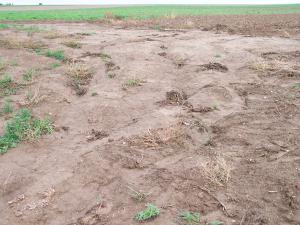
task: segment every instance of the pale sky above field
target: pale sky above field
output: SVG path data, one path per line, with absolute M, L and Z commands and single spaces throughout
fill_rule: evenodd
M 296 3 L 300 3 L 300 0 L 0 0 L 0 3 L 5 3 L 9 2 L 18 5 L 34 5 L 39 3 L 48 4 L 85 4 L 105 4 L 103 5 L 112 4 L 281 4 Z

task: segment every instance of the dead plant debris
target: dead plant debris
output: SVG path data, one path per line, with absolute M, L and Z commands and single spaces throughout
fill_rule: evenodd
M 197 71 L 205 71 L 210 70 L 222 72 L 224 73 L 228 71 L 228 68 L 226 66 L 219 63 L 213 62 L 211 62 L 207 64 L 200 65 Z

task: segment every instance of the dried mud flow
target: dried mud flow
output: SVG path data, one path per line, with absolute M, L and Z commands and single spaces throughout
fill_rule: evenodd
M 202 225 L 217 219 L 227 225 L 300 225 L 300 152 L 300 42 L 295 32 L 290 38 L 276 37 L 253 37 L 228 33 L 197 30 L 182 31 L 178 30 L 124 29 L 88 23 L 44 23 L 34 25 L 48 30 L 52 29 L 57 32 L 51 35 L 44 32 L 30 34 L 13 28 L 0 31 L 0 61 L 8 64 L 0 73 L 10 74 L 16 83 L 21 83 L 24 72 L 33 68 L 38 72 L 30 83 L 21 86 L 10 98 L 15 110 L 21 107 L 30 93 L 35 93 L 36 99 L 29 106 L 35 116 L 48 117 L 55 123 L 55 132 L 32 143 L 23 142 L 0 157 L 0 225 L 124 225 L 139 224 L 134 218 L 135 214 L 144 208 L 146 203 L 151 203 L 160 208 L 160 215 L 144 224 L 166 225 L 187 224 L 177 216 L 183 211 L 200 212 Z M 60 62 L 33 51 L 35 42 L 43 43 L 43 49 L 64 50 L 67 59 Z M 70 48 L 61 44 L 70 39 L 81 44 L 81 48 Z M 0 116 L 1 134 L 9 116 Z M 6 98 L 0 97 L 1 109 Z M 279 25 L 284 30 L 284 23 Z

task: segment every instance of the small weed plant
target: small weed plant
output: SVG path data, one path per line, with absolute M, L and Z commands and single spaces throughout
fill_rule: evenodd
M 192 212 L 186 211 L 188 212 L 183 212 L 179 215 L 181 219 L 185 220 L 187 223 L 187 225 L 195 225 L 200 223 L 200 215 L 201 214 Z
M 8 99 L 7 99 L 4 104 L 3 108 L 2 109 L 2 113 L 4 114 L 8 114 L 13 112 L 13 108 L 10 100 Z
M 54 69 L 61 66 L 61 64 L 56 62 L 57 63 L 53 63 L 49 66 L 52 66 L 50 67 Z
M 16 89 L 15 85 L 16 86 L 12 78 L 8 75 L 3 75 L 5 76 L 0 77 L 0 97 L 7 96 L 11 95 L 16 93 Z
M 36 139 L 40 137 L 45 134 L 49 134 L 53 132 L 53 126 L 49 119 L 37 119 L 33 117 L 29 109 L 24 108 L 19 111 L 14 115 L 12 119 L 8 121 L 5 127 L 4 134 L 0 138 L 0 153 L 5 153 L 11 148 L 16 147 L 17 144 L 22 141 L 31 141 Z
M 111 56 L 105 53 L 100 53 L 100 55 L 99 55 L 101 59 L 105 61 L 111 59 Z
M 6 70 L 7 68 L 7 64 L 1 61 L 0 62 L 0 73 Z
M 37 70 L 35 69 L 30 69 L 26 71 L 23 75 L 23 80 L 27 82 L 28 82 L 32 81 L 34 77 L 37 73 Z
M 125 82 L 124 86 L 127 87 L 133 87 L 142 86 L 142 81 L 138 79 L 132 78 L 134 79 L 130 79 Z
M 129 188 L 131 192 L 130 194 L 133 199 L 138 202 L 143 202 L 149 194 L 150 193 L 145 193 L 142 191 L 137 191 L 130 187 L 127 188 Z
M 45 56 L 56 59 L 56 60 L 63 61 L 65 58 L 64 51 L 60 50 L 53 51 L 49 50 L 45 52 Z
M 151 204 L 147 204 L 145 209 L 136 214 L 135 218 L 136 220 L 141 222 L 144 221 L 155 218 L 156 217 L 160 214 L 160 211 L 155 205 Z

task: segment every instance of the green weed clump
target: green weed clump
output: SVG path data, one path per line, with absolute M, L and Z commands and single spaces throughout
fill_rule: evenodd
M 11 95 L 16 93 L 16 87 L 15 83 L 12 78 L 8 75 L 3 75 L 5 76 L 0 77 L 0 97 L 7 96 Z
M 0 30 L 4 29 L 8 29 L 9 27 L 9 25 L 7 24 L 0 24 Z
M 145 209 L 136 214 L 135 219 L 138 221 L 144 221 L 157 217 L 160 213 L 160 211 L 155 205 L 151 204 L 147 204 Z
M 192 225 L 199 224 L 200 222 L 200 215 L 199 213 L 195 213 L 187 211 L 188 212 L 184 212 L 180 214 L 180 218 L 181 218 L 187 222 L 187 225 Z
M 131 87 L 142 86 L 142 81 L 138 79 L 132 78 L 134 79 L 130 79 L 125 82 L 123 86 L 127 87 Z
M 59 63 L 53 63 L 49 66 L 54 69 L 61 66 L 61 64 Z
M 49 50 L 45 52 L 45 56 L 52 58 L 56 58 L 54 59 L 62 61 L 65 59 L 64 51 L 60 50 L 53 51 Z
M 2 109 L 2 113 L 4 114 L 8 114 L 13 112 L 13 108 L 11 104 L 10 100 L 6 100 Z
M 49 119 L 38 119 L 32 117 L 30 110 L 26 109 L 22 109 L 15 114 L 12 119 L 7 122 L 4 132 L 3 136 L 0 136 L 0 153 L 2 154 L 6 152 L 11 148 L 16 147 L 17 144 L 22 141 L 31 141 L 39 138 L 45 134 L 49 134 L 53 132 L 53 126 Z
M 23 80 L 27 82 L 28 82 L 32 81 L 34 77 L 37 73 L 37 70 L 35 69 L 30 69 L 26 71 L 23 75 Z
M 105 61 L 113 58 L 109 55 L 105 53 L 100 53 L 99 55 L 101 59 Z

